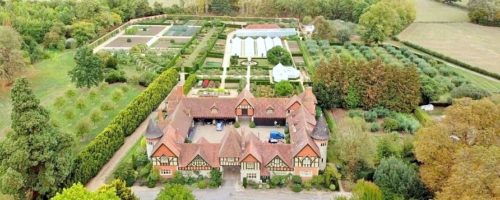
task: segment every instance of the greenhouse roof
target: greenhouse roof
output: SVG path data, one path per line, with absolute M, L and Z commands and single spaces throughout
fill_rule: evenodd
M 292 28 L 282 28 L 278 29 L 240 29 L 236 31 L 235 32 L 235 36 L 240 37 L 285 37 L 290 36 L 297 35 L 297 33 L 296 29 Z

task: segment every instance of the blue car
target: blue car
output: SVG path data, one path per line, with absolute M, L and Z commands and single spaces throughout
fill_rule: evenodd
M 271 131 L 270 134 L 270 139 L 279 140 L 283 139 L 285 138 L 284 134 L 277 131 Z

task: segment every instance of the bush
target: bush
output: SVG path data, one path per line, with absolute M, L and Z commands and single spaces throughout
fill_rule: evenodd
M 365 111 L 364 113 L 364 117 L 365 121 L 370 122 L 374 122 L 378 117 L 376 112 L 374 111 Z
M 305 181 L 303 185 L 304 189 L 308 191 L 312 189 L 312 185 L 311 181 Z
M 385 118 L 383 123 L 383 127 L 386 132 L 388 132 L 396 130 L 399 128 L 399 123 L 396 119 L 390 118 Z
M 196 183 L 196 186 L 200 189 L 206 189 L 208 186 L 208 181 L 206 179 L 202 179 L 204 180 L 201 180 Z
M 76 96 L 76 91 L 72 89 L 68 89 L 65 93 L 66 97 L 71 98 Z
M 124 109 L 120 111 L 107 127 L 100 133 L 76 156 L 74 167 L 68 179 L 69 184 L 78 182 L 85 183 L 97 174 L 104 164 L 108 162 L 115 152 L 122 146 L 125 137 L 133 133 L 138 126 L 148 117 L 152 110 L 158 106 L 170 92 L 177 82 L 178 72 L 172 68 L 164 72 L 154 81 Z M 157 172 L 157 170 L 152 170 Z
M 358 117 L 362 118 L 360 117 L 363 117 L 363 115 L 362 111 L 358 110 L 351 110 L 348 112 L 348 116 L 351 118 Z
M 256 126 L 255 122 L 253 121 L 251 121 L 249 125 L 250 128 L 255 128 Z
M 246 188 L 247 188 L 248 184 L 248 180 L 247 177 L 244 177 L 243 180 L 243 187 Z
M 83 119 L 77 124 L 76 129 L 76 135 L 81 136 L 89 132 L 91 127 L 91 124 L 89 119 Z
M 184 94 L 188 94 L 191 89 L 197 82 L 197 78 L 195 74 L 190 74 L 192 75 L 189 75 L 184 84 L 183 89 Z
M 78 45 L 77 41 L 73 38 L 69 38 L 65 40 L 65 48 L 68 49 L 75 49 Z
M 64 97 L 57 97 L 54 102 L 54 106 L 57 108 L 62 108 L 66 103 L 66 99 L 65 101 Z
M 157 76 L 158 75 L 152 72 L 145 72 L 141 74 L 139 78 L 139 85 L 140 85 L 144 87 L 150 86 L 149 85 Z
M 292 94 L 294 88 L 292 84 L 288 81 L 281 81 L 276 84 L 275 83 L 274 89 L 277 95 L 280 96 L 290 96 L 288 95 Z
M 66 110 L 63 115 L 64 115 L 65 118 L 69 120 L 74 118 L 75 116 L 75 114 L 73 110 Z
M 152 188 L 154 188 L 155 187 L 157 183 L 160 179 L 159 171 L 154 168 L 152 168 L 150 174 L 149 172 L 149 176 L 147 178 L 147 187 Z
M 95 89 L 91 89 L 91 91 L 89 93 L 89 98 L 91 99 L 95 99 L 96 96 L 97 98 L 97 93 Z
M 291 65 L 292 63 L 292 58 L 289 52 L 284 49 L 283 47 L 278 46 L 271 48 L 267 53 L 267 58 L 269 62 L 273 65 L 276 65 L 280 63 L 284 65 Z
M 114 92 L 113 90 L 112 96 L 112 100 L 116 102 L 120 100 L 122 98 L 123 94 L 121 91 L 117 90 L 115 90 Z
M 302 184 L 302 180 L 300 176 L 296 175 L 293 175 L 292 178 L 292 183 L 297 184 Z
M 108 111 L 113 109 L 114 108 L 113 103 L 109 102 L 110 101 L 107 101 L 103 102 L 100 106 L 100 110 L 104 111 Z
M 271 177 L 270 183 L 271 187 L 283 187 L 287 182 L 287 176 L 275 175 Z
M 222 174 L 219 170 L 215 169 L 212 169 L 210 172 L 210 180 L 209 185 L 211 188 L 215 188 L 220 186 L 222 183 Z
M 318 176 L 313 176 L 313 179 L 312 177 L 311 182 L 312 186 L 316 188 L 316 189 L 320 189 L 324 185 L 325 181 L 325 177 L 322 175 L 316 175 Z
M 95 110 L 91 113 L 90 120 L 95 124 L 101 120 L 102 120 L 103 116 L 102 117 L 102 112 L 98 110 Z
M 126 82 L 127 80 L 126 75 L 125 77 L 125 72 L 120 70 L 110 70 L 105 76 L 105 82 L 109 83 L 110 84 L 115 83 L 119 83 Z
M 491 96 L 491 94 L 487 91 L 481 88 L 479 88 L 469 84 L 465 84 L 467 85 L 463 85 L 456 88 L 451 91 L 451 96 L 454 98 L 461 98 L 468 97 L 473 99 L 476 100 L 486 97 Z
M 336 188 L 335 184 L 331 184 L 329 187 L 330 192 L 331 191 L 335 191 L 336 189 Z
M 390 110 L 383 107 L 377 107 L 370 110 L 374 112 L 375 112 L 379 118 L 383 118 L 388 116 L 392 113 L 391 112 Z
M 438 71 L 434 68 L 429 66 L 427 67 L 422 68 L 422 72 L 429 76 L 430 77 L 435 77 L 438 73 Z
M 240 126 L 239 122 L 236 122 L 233 124 L 235 128 L 239 128 Z
M 293 184 L 291 185 L 291 189 L 293 192 L 297 192 L 297 193 L 302 191 L 302 185 L 300 184 Z
M 379 124 L 377 123 L 371 123 L 370 126 L 370 131 L 373 132 L 378 132 L 380 129 L 381 128 Z
M 84 99 L 81 98 L 77 100 L 76 103 L 76 108 L 81 110 L 85 108 L 86 107 L 86 103 Z

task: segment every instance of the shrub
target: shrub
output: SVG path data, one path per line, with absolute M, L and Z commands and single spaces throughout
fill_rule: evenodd
M 66 103 L 66 99 L 65 101 L 64 97 L 57 97 L 54 102 L 54 106 L 57 108 L 62 108 Z
M 302 191 L 302 185 L 300 184 L 293 184 L 291 185 L 291 189 L 293 192 L 297 192 L 297 193 Z
M 196 184 L 199 189 L 206 189 L 208 186 L 208 181 L 205 179 L 198 181 Z
M 126 41 L 127 43 L 131 43 L 132 41 L 132 39 L 131 38 L 127 38 Z
M 422 68 L 422 72 L 429 76 L 430 77 L 435 77 L 438 73 L 438 71 L 434 68 L 429 66 L 427 67 Z
M 296 175 L 293 175 L 292 178 L 292 183 L 297 184 L 302 184 L 302 180 L 300 176 Z
M 81 98 L 77 100 L 76 103 L 76 108 L 81 110 L 85 108 L 86 106 L 86 101 L 83 99 Z
M 75 49 L 78 45 L 77 41 L 73 38 L 69 38 L 65 40 L 65 48 L 68 49 Z
M 63 115 L 64 115 L 65 118 L 69 120 L 74 118 L 75 116 L 75 114 L 73 110 L 66 110 Z
M 348 116 L 351 118 L 358 117 L 363 117 L 363 115 L 362 111 L 358 110 L 351 110 L 348 112 Z
M 83 119 L 77 124 L 76 129 L 76 135 L 81 136 L 89 132 L 91 127 L 91 124 L 89 119 L 85 118 L 86 119 Z
M 147 179 L 147 187 L 151 188 L 155 187 L 160 178 L 159 171 L 154 168 L 152 168 Z
M 311 181 L 305 181 L 303 185 L 304 189 L 308 191 L 312 189 L 312 185 Z
M 364 117 L 365 121 L 370 122 L 374 122 L 378 117 L 376 112 L 374 111 L 365 111 L 364 113 Z
M 244 177 L 243 180 L 243 187 L 246 188 L 247 188 L 248 184 L 248 180 L 247 177 Z
M 420 126 L 420 124 L 416 119 L 409 115 L 405 114 L 397 113 L 399 114 L 396 114 L 395 118 L 398 122 L 398 126 L 399 125 L 397 129 L 398 131 L 402 131 L 410 133 L 415 133 L 418 129 Z
M 125 31 L 125 35 L 133 35 L 138 34 L 136 33 L 140 30 L 136 27 L 129 27 L 131 28 L 127 28 Z
M 316 189 L 320 189 L 324 185 L 325 181 L 325 177 L 322 175 L 316 175 L 318 176 L 313 176 L 313 179 L 312 177 L 311 182 L 312 186 L 316 188 Z
M 381 118 L 389 116 L 391 113 L 391 111 L 390 110 L 383 107 L 377 107 L 370 110 L 374 112 L 375 112 L 379 118 Z
M 123 93 L 127 93 L 129 91 L 129 87 L 126 85 L 124 85 L 119 88 L 121 89 Z
M 234 125 L 235 128 L 239 128 L 240 126 L 239 122 L 235 122 Z
M 253 121 L 251 121 L 249 125 L 250 128 L 255 128 L 256 126 L 255 122 Z
M 287 176 L 275 175 L 271 177 L 270 184 L 273 187 L 283 187 L 287 182 Z
M 222 174 L 219 170 L 215 169 L 212 169 L 210 172 L 210 180 L 209 185 L 211 188 L 215 188 L 220 186 L 222 183 Z
M 149 85 L 157 76 L 157 74 L 150 72 L 145 72 L 141 74 L 139 78 L 139 85 L 140 85 L 144 87 L 150 86 Z
M 68 89 L 65 93 L 66 97 L 71 98 L 76 96 L 76 91 L 72 89 Z
M 370 131 L 373 132 L 378 132 L 380 129 L 381 128 L 379 124 L 377 123 L 371 123 L 370 126 Z
M 91 89 L 89 93 L 89 98 L 91 99 L 95 99 L 96 96 L 97 98 L 97 91 L 95 89 Z
M 101 120 L 102 120 L 103 117 L 101 111 L 97 110 L 95 110 L 91 113 L 90 120 L 95 124 Z
M 459 98 L 468 97 L 473 99 L 476 100 L 486 97 L 491 96 L 491 94 L 487 91 L 481 88 L 479 88 L 469 84 L 465 84 L 467 85 L 463 85 L 456 88 L 451 91 L 451 96 L 454 98 Z
M 190 74 L 192 75 L 189 75 L 184 84 L 183 89 L 184 94 L 188 94 L 189 92 L 192 88 L 197 82 L 197 78 L 195 74 Z
M 388 132 L 396 130 L 399 128 L 399 123 L 396 119 L 390 118 L 385 118 L 383 124 L 383 126 L 384 130 Z
M 336 188 L 335 184 L 330 184 L 329 189 L 331 191 L 335 191 L 336 189 Z
M 114 92 L 113 90 L 112 96 L 112 100 L 116 102 L 120 100 L 122 98 L 123 94 L 121 91 L 117 90 L 115 90 Z
M 276 84 L 275 83 L 274 89 L 277 95 L 280 96 L 287 96 L 291 94 L 292 94 L 294 88 L 292 84 L 288 81 L 281 81 Z
M 277 46 L 272 48 L 267 52 L 267 58 L 270 63 L 274 65 L 276 65 L 279 63 L 283 64 L 284 65 L 291 65 L 292 63 L 292 58 L 289 52 L 284 49 L 283 47 Z
M 113 109 L 114 108 L 113 103 L 109 102 L 110 101 L 107 101 L 103 102 L 100 106 L 100 110 L 104 111 L 108 111 Z
M 108 84 L 119 83 L 126 82 L 127 80 L 126 75 L 125 77 L 125 72 L 120 70 L 110 70 L 105 76 L 105 82 L 110 83 Z

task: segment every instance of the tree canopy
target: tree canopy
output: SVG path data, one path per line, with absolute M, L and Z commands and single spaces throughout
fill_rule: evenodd
M 176 184 L 165 184 L 164 188 L 161 190 L 156 199 L 157 200 L 194 200 L 195 198 L 191 191 L 189 189 L 182 185 Z
M 293 85 L 288 81 L 281 81 L 277 83 L 276 83 L 274 88 L 277 95 L 280 96 L 287 96 L 293 93 L 293 89 L 294 89 Z
M 358 180 L 353 189 L 353 193 L 354 199 L 359 200 L 382 200 L 382 193 L 377 185 L 371 182 L 363 180 Z
M 79 200 L 83 199 L 88 200 L 122 200 L 116 195 L 115 191 L 115 188 L 111 187 L 102 188 L 95 192 L 91 192 L 86 189 L 82 184 L 78 183 L 70 187 L 71 188 L 63 189 L 62 193 L 58 193 L 50 200 Z
M 442 122 L 428 124 L 417 132 L 415 146 L 416 157 L 421 164 L 420 169 L 420 174 L 423 181 L 429 189 L 438 194 L 437 196 L 446 199 L 454 199 L 457 195 L 464 194 L 457 199 L 467 199 L 470 195 L 474 194 L 480 197 L 492 197 L 496 195 L 488 184 L 498 182 L 498 177 L 484 181 L 487 177 L 491 177 L 495 176 L 493 171 L 498 171 L 499 161 L 493 159 L 496 155 L 491 155 L 489 151 L 498 150 L 497 146 L 500 142 L 500 126 L 497 125 L 500 120 L 500 105 L 497 101 L 493 101 L 489 98 L 480 100 L 467 99 L 456 100 L 444 113 L 446 117 Z M 483 169 L 495 164 L 498 167 L 491 170 L 478 170 Z M 470 170 L 468 167 L 473 165 L 475 170 Z
M 0 80 L 4 80 L 9 83 L 13 82 L 17 74 L 25 67 L 25 63 L 22 51 L 21 50 L 21 45 L 22 41 L 20 35 L 13 29 L 9 27 L 5 26 L 0 26 L 0 35 L 2 35 L 0 38 Z
M 280 63 L 284 65 L 292 65 L 292 58 L 289 52 L 282 47 L 278 46 L 276 46 L 272 48 L 267 52 L 267 58 L 270 63 L 274 65 L 276 65 Z
M 72 156 L 70 148 L 73 143 L 73 138 L 69 135 L 58 131 L 49 121 L 49 112 L 44 108 L 39 105 L 39 101 L 34 95 L 25 78 L 21 78 L 16 81 L 12 90 L 11 98 L 13 107 L 11 116 L 12 120 L 12 131 L 0 144 L 0 189 L 2 193 L 14 195 L 21 199 L 34 199 L 53 195 L 58 189 L 62 187 L 71 170 L 72 162 Z
M 75 83 L 77 87 L 85 87 L 90 88 L 90 87 L 99 85 L 103 81 L 104 77 L 103 73 L 102 64 L 99 58 L 93 54 L 92 50 L 87 47 L 81 47 L 77 52 L 75 56 L 76 66 L 69 72 L 70 78 L 71 76 L 71 81 Z

